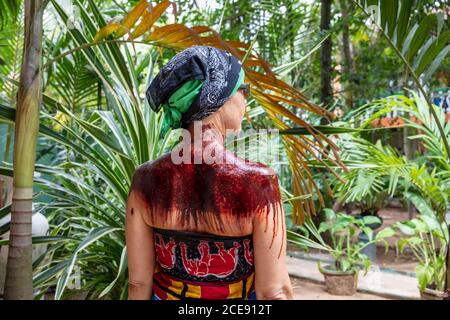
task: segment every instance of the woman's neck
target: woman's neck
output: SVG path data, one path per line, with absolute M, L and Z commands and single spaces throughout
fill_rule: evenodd
M 191 138 L 191 143 L 196 144 L 206 145 L 213 142 L 222 145 L 224 144 L 224 135 L 219 128 L 211 122 L 205 123 L 201 121 L 197 121 L 189 126 L 188 130 L 190 134 Z

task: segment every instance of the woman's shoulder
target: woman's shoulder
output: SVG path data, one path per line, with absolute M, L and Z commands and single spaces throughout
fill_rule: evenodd
M 221 168 L 225 170 L 228 169 L 233 169 L 238 174 L 242 174 L 246 176 L 260 176 L 272 178 L 277 176 L 273 168 L 265 164 L 259 162 L 255 162 L 245 159 L 241 158 L 232 153 L 230 151 L 226 157 L 226 163 L 232 164 L 229 167 L 225 166 Z
M 148 161 L 143 163 L 136 168 L 133 177 L 133 181 L 142 179 L 147 180 L 149 179 L 166 180 L 170 177 L 177 175 L 177 171 L 181 170 L 172 162 L 170 152 L 156 159 Z
M 165 167 L 170 164 L 170 153 L 168 153 L 154 160 L 150 160 L 141 164 L 136 168 L 135 173 L 139 172 L 143 172 L 150 171 L 161 168 L 161 167 Z
M 141 191 L 149 188 L 149 182 L 158 184 L 162 183 L 167 180 L 170 175 L 171 177 L 170 166 L 170 155 L 165 154 L 161 157 L 157 159 L 148 161 L 143 163 L 136 168 L 133 174 L 131 185 L 131 191 Z
M 273 168 L 265 164 L 257 162 L 252 162 L 248 161 L 245 165 L 247 170 L 252 173 L 262 176 L 272 177 L 276 176 L 276 173 Z

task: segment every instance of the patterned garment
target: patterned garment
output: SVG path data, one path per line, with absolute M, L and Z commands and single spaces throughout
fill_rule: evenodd
M 228 237 L 204 234 L 158 229 L 154 228 L 154 242 L 157 262 L 157 266 L 153 280 L 153 293 L 152 300 L 206 299 L 256 299 L 254 288 L 254 265 L 252 236 L 234 237 Z

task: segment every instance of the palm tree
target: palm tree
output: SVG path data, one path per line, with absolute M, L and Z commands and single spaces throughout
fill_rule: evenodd
M 333 95 L 331 84 L 332 62 L 332 41 L 331 37 L 327 37 L 323 43 L 321 50 L 321 102 L 324 107 L 328 107 L 332 101 Z M 328 32 L 330 28 L 331 16 L 331 0 L 321 0 L 321 14 L 320 27 L 322 32 Z
M 33 182 L 35 159 L 35 152 L 39 123 L 39 109 L 41 102 L 41 79 L 40 75 L 42 24 L 44 4 L 44 0 L 26 0 L 24 4 L 25 19 L 24 36 L 24 48 L 18 95 L 15 124 L 13 195 L 13 200 L 11 212 L 10 237 L 4 295 L 5 299 L 33 299 L 31 252 L 32 252 L 31 229 Z M 11 1 L 2 2 L 2 7 L 7 8 L 14 13 L 18 10 Z

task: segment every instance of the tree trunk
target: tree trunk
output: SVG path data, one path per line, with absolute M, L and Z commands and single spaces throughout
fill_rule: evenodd
M 348 17 L 348 6 L 346 0 L 341 0 L 340 3 L 343 22 L 342 40 L 342 44 L 344 61 L 344 66 L 343 70 L 347 75 L 347 86 L 344 94 L 346 102 L 346 105 L 349 110 L 353 108 L 353 96 L 354 84 L 353 77 L 355 73 L 355 66 L 353 58 L 352 46 L 350 33 L 349 29 L 349 25 L 347 21 Z
M 5 286 L 5 299 L 33 299 L 32 276 L 32 240 L 31 236 L 32 206 L 32 193 L 36 143 L 39 125 L 39 108 L 41 101 L 41 75 L 40 71 L 43 5 L 43 0 L 25 0 L 25 6 L 24 49 L 18 95 L 15 124 L 14 157 L 13 197 L 11 213 L 10 240 L 7 264 Z
M 3 191 L 4 185 L 4 181 L 0 176 L 0 208 L 4 207 L 3 206 L 3 196 L 4 198 Z M 0 248 L 1 250 L 1 246 Z
M 321 49 L 321 89 L 320 93 L 322 106 L 327 107 L 331 102 L 333 97 L 332 96 L 331 76 L 332 68 L 331 63 L 332 45 L 332 41 L 330 35 L 323 43 Z M 330 28 L 331 14 L 331 0 L 321 0 L 321 12 L 320 29 L 322 33 L 328 32 Z
M 450 300 L 450 240 L 447 244 L 446 261 L 446 274 L 445 285 L 445 289 L 444 289 L 447 294 L 447 296 L 446 300 Z M 447 226 L 448 232 L 450 235 L 450 225 Z

